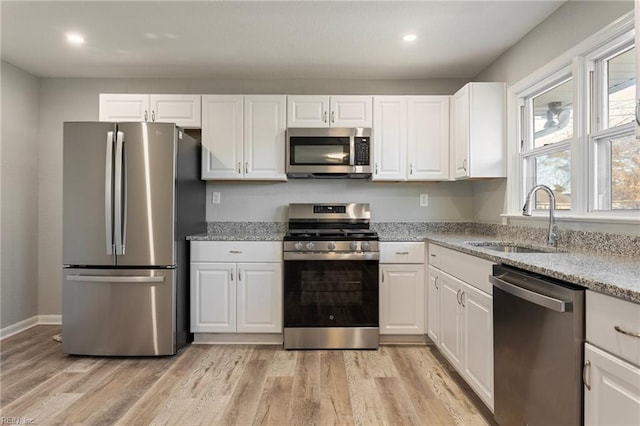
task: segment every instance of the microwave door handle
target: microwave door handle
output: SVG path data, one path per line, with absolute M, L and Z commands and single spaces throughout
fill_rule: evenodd
M 352 134 L 349 139 L 349 146 L 350 152 L 349 159 L 349 165 L 354 167 L 355 163 L 355 138 Z

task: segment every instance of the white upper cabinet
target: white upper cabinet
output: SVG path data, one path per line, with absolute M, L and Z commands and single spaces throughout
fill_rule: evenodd
M 138 94 L 99 94 L 99 121 L 134 121 L 157 122 L 169 122 L 185 128 L 201 128 L 201 95 L 160 95 Z
M 205 95 L 203 99 L 203 119 L 202 142 L 203 147 L 202 166 L 202 178 L 214 180 L 286 180 L 284 159 L 285 155 L 286 105 L 286 97 L 281 95 L 254 95 L 250 96 L 234 95 Z
M 295 128 L 306 127 L 312 128 L 335 127 L 361 127 L 370 128 L 372 124 L 372 96 L 327 96 L 321 95 L 315 96 L 301 95 L 299 96 L 288 96 L 287 109 L 287 127 Z
M 506 95 L 504 83 L 495 83 L 473 82 L 464 86 L 452 97 L 451 114 L 451 177 L 456 179 L 473 178 L 506 177 L 505 146 L 506 121 L 505 110 Z
M 449 96 L 417 96 L 408 98 L 407 142 L 408 180 L 449 180 Z
M 374 149 L 373 180 L 405 181 L 449 180 L 449 96 L 374 96 L 374 120 L 373 131 Z
M 374 101 L 374 115 L 372 135 L 374 145 L 373 156 L 373 169 L 372 180 L 386 180 L 397 181 L 406 179 L 406 157 L 407 135 L 407 98 L 403 96 L 375 96 Z

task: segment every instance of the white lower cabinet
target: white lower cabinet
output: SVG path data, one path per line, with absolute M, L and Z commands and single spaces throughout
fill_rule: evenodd
M 586 342 L 585 347 L 585 366 L 584 377 L 585 381 L 584 400 L 585 407 L 584 416 L 584 425 L 640 425 L 640 368 L 624 361 Z
M 282 250 L 281 243 L 259 242 L 250 243 L 204 242 L 192 242 L 192 252 L 190 273 L 191 279 L 191 331 L 197 333 L 282 333 L 282 262 L 260 262 L 260 260 L 270 260 L 281 255 Z M 211 260 L 229 260 L 235 258 L 247 262 L 215 262 Z M 279 250 L 275 253 L 269 253 L 268 250 Z M 248 261 L 254 259 L 258 261 Z
M 424 243 L 400 242 L 381 242 L 380 250 L 380 335 L 425 335 L 425 286 Z
M 493 323 L 492 296 L 489 292 L 492 288 L 487 281 L 492 269 L 492 263 L 472 256 L 441 247 L 429 244 L 428 322 L 427 326 L 428 334 L 441 352 L 488 407 L 492 410 L 494 405 L 493 376 Z M 471 282 L 462 281 L 461 276 Z

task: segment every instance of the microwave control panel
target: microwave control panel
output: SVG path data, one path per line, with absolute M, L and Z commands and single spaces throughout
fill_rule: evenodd
M 355 137 L 354 145 L 355 149 L 355 160 L 354 162 L 356 166 L 366 166 L 370 165 L 370 137 Z

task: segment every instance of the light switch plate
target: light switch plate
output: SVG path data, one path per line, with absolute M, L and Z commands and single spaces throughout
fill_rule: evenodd
M 221 201 L 220 192 L 212 192 L 211 195 L 211 204 L 220 204 Z
M 421 207 L 425 207 L 429 205 L 429 198 L 428 194 L 420 194 L 420 205 Z

